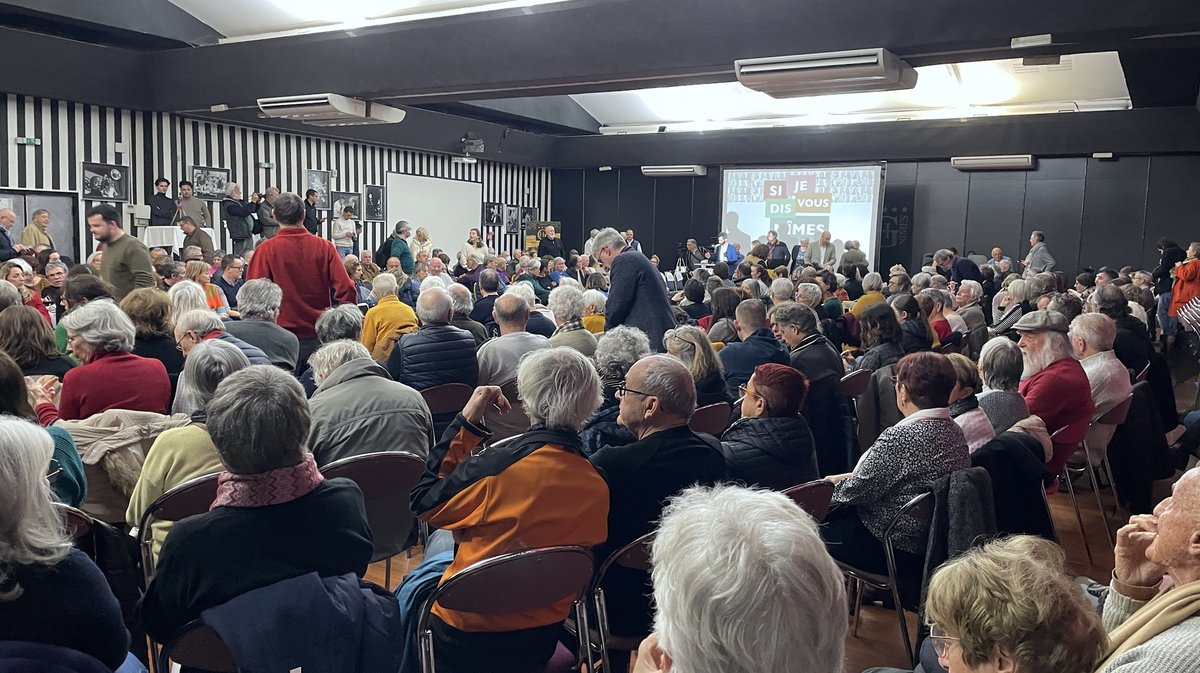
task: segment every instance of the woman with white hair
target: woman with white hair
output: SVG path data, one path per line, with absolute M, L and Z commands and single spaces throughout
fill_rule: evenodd
M 71 312 L 62 321 L 68 336 L 68 348 L 82 366 L 74 368 L 65 374 L 61 385 L 45 379 L 30 386 L 39 420 L 44 425 L 49 425 L 60 418 L 64 420 L 84 419 L 109 409 L 122 409 L 166 413 L 171 395 L 171 385 L 163 362 L 133 355 L 135 329 L 131 320 L 110 300 L 96 300 Z M 52 400 L 60 392 L 60 400 L 57 409 Z
M 187 280 L 178 282 L 172 285 L 167 292 L 168 297 L 171 301 L 172 307 L 170 315 L 170 321 L 173 325 L 178 322 L 179 317 L 192 310 L 210 310 L 204 289 L 196 282 Z
M 126 660 L 130 639 L 122 618 L 121 609 L 100 569 L 80 550 L 73 548 L 59 512 L 53 507 L 50 483 L 47 476 L 54 445 L 49 434 L 34 424 L 8 415 L 0 418 L 0 622 L 3 640 L 28 642 L 61 647 L 89 655 L 113 671 Z
M 378 302 L 366 312 L 363 320 L 362 343 L 376 361 L 386 361 L 400 336 L 417 330 L 417 317 L 413 308 L 400 301 L 397 295 L 399 285 L 396 277 L 390 274 L 380 274 L 373 285 L 372 293 Z
M 607 331 L 598 339 L 594 362 L 602 383 L 602 398 L 598 406 L 586 421 L 580 435 L 585 453 L 591 455 L 605 445 L 620 446 L 636 441 L 628 430 L 617 423 L 620 403 L 615 391 L 622 385 L 629 370 L 637 361 L 651 353 L 648 337 L 639 329 L 628 326 L 620 326 Z
M 148 451 L 136 484 L 130 496 L 125 520 L 132 528 L 136 528 L 145 510 L 161 495 L 178 485 L 197 477 L 219 472 L 223 469 L 215 447 L 207 432 L 205 408 L 221 382 L 232 373 L 250 367 L 250 362 L 236 346 L 216 340 L 200 342 L 191 349 L 185 363 L 180 393 L 192 399 L 197 409 L 191 415 L 191 422 L 185 426 L 166 430 L 157 437 Z M 155 521 L 152 525 L 152 551 L 155 558 L 172 525 L 170 521 Z
M 1018 422 L 1029 416 L 1029 410 L 1024 398 L 1018 390 L 1024 367 L 1023 355 L 1017 344 L 1008 339 L 1000 338 L 988 341 L 982 348 L 978 362 L 978 367 L 982 382 L 982 390 L 977 397 L 979 406 L 987 416 L 997 434 L 1004 432 Z
M 564 346 L 572 348 L 589 357 L 594 354 L 596 347 L 596 338 L 583 326 L 582 319 L 585 306 L 582 292 L 576 288 L 559 286 L 550 292 L 549 299 L 549 308 L 555 317 L 556 328 L 549 340 L 551 346 Z
M 883 281 L 881 275 L 876 272 L 869 272 L 862 279 L 862 286 L 863 294 L 854 301 L 850 311 L 857 318 L 861 320 L 863 313 L 871 306 L 880 303 L 886 302 L 886 298 L 883 294 Z
M 994 335 L 1003 335 L 1009 332 L 1022 316 L 1035 310 L 1030 302 L 1028 281 L 1021 279 L 1017 279 L 1007 286 L 1007 295 L 999 302 L 1003 311 L 996 323 L 988 331 Z
M 589 548 L 606 540 L 610 492 L 603 478 L 583 454 L 578 433 L 588 415 L 600 402 L 601 383 L 591 362 L 572 348 L 539 349 L 523 357 L 517 372 L 517 390 L 532 428 L 502 446 L 476 451 L 492 435 L 480 425 L 486 411 L 495 407 L 505 412 L 512 407 L 498 386 L 480 386 L 431 452 L 425 472 L 412 493 L 413 509 L 420 519 L 439 529 L 434 538 L 453 534 L 457 547 L 443 579 L 474 563 L 501 554 L 539 547 L 573 544 Z M 527 673 L 544 666 L 555 650 L 562 624 L 571 609 L 574 598 L 567 596 L 544 608 L 484 615 L 460 612 L 436 604 L 431 620 L 437 671 L 444 673 L 461 673 L 486 670 Z
M 605 322 L 604 318 L 606 298 L 602 291 L 595 289 L 586 289 L 583 294 L 585 305 L 584 315 L 581 322 L 590 333 L 598 335 L 604 332 Z

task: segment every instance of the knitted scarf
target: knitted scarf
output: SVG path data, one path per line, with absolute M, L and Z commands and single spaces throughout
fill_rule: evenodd
M 1119 656 L 1125 652 L 1148 641 L 1200 612 L 1200 581 L 1194 581 L 1187 584 L 1170 589 L 1158 595 L 1142 607 L 1110 634 L 1110 645 L 1102 662 L 1097 666 L 1096 671 L 1104 671 Z
M 218 478 L 217 495 L 209 510 L 221 506 L 246 507 L 259 507 L 282 504 L 295 500 L 308 494 L 324 481 L 324 477 L 320 472 L 311 453 L 307 453 L 304 460 L 296 465 L 254 474 L 237 474 L 223 471 Z

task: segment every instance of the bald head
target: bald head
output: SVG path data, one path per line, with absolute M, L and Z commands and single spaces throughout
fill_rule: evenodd
M 449 323 L 453 317 L 453 307 L 451 298 L 447 291 L 440 287 L 432 287 L 422 290 L 419 296 L 415 312 L 424 324 Z
M 7 229 L 11 228 L 15 224 L 17 217 L 15 211 L 10 208 L 0 209 L 0 225 Z
M 508 333 L 505 331 L 524 331 L 529 315 L 529 307 L 524 298 L 515 294 L 507 293 L 498 297 L 493 306 L 493 316 L 501 328 L 502 333 Z

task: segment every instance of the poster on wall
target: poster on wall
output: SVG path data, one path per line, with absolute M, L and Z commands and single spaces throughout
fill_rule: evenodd
M 351 208 L 353 213 L 352 218 L 357 220 L 362 219 L 361 198 L 361 194 L 354 192 L 348 192 L 334 191 L 329 194 L 332 201 L 332 212 L 334 218 L 340 217 L 343 210 L 348 207 Z
M 231 179 L 231 173 L 230 169 L 199 166 L 192 166 L 190 179 L 193 184 L 194 196 L 201 199 L 218 201 L 224 199 L 226 195 L 226 188 Z
M 522 207 L 520 210 L 520 219 L 522 227 L 527 233 L 533 229 L 531 225 L 538 217 L 538 212 L 537 208 L 527 207 Z
M 518 232 L 520 225 L 520 207 L 514 206 L 505 206 L 505 229 L 506 233 L 513 234 Z
M 381 222 L 386 220 L 385 213 L 385 187 L 380 185 L 364 185 L 364 211 L 361 218 L 367 221 L 376 221 Z
M 505 207 L 503 203 L 493 202 L 484 202 L 482 216 L 481 220 L 483 225 L 488 226 L 501 226 L 505 224 L 504 215 Z
M 84 200 L 99 200 L 124 202 L 129 200 L 129 168 L 125 166 L 84 162 L 82 168 L 81 195 Z
M 315 207 L 319 210 L 326 210 L 330 209 L 330 172 L 325 170 L 309 169 L 306 172 L 306 195 L 308 190 L 315 190 L 317 194 L 317 200 Z

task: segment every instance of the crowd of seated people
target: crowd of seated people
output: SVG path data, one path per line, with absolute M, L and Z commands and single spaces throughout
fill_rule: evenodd
M 383 648 L 402 671 L 417 670 L 411 630 L 424 604 L 413 597 L 478 561 L 539 546 L 578 545 L 591 549 L 597 567 L 615 551 L 654 531 L 652 572 L 617 566 L 603 580 L 609 634 L 643 641 L 635 671 L 842 669 L 848 604 L 835 560 L 872 573 L 888 573 L 885 537 L 892 539 L 900 572 L 921 574 L 931 529 L 916 520 L 896 520 L 901 507 L 1017 431 L 1036 436 L 1039 487 L 1053 494 L 1079 445 L 1129 454 L 1129 438 L 1096 423 L 1145 380 L 1162 454 L 1187 467 L 1169 447 L 1183 436 L 1169 377 L 1188 335 L 1173 319 L 1200 291 L 1188 279 L 1200 246 L 1159 245 L 1171 273 L 1100 270 L 1068 289 L 1064 275 L 976 262 L 947 249 L 917 273 L 891 268 L 887 285 L 865 258 L 842 266 L 775 262 L 772 245 L 755 246 L 741 265 L 696 261 L 675 293 L 627 233 L 597 230 L 590 254 L 494 254 L 475 236 L 456 261 L 418 236 L 407 261 L 379 269 L 310 238 L 304 254 L 330 255 L 329 293 L 300 292 L 283 267 L 264 274 L 244 255 L 158 264 L 158 285 L 117 294 L 87 266 L 64 273 L 46 261 L 47 315 L 29 302 L 24 269 L 0 286 L 0 640 L 22 639 L 79 650 L 113 670 L 143 655 L 96 560 L 71 547 L 53 502 L 93 511 L 88 482 L 95 470 L 112 472 L 80 429 L 105 416 L 117 431 L 146 427 L 116 515 L 103 520 L 129 531 L 157 498 L 191 479 L 217 473 L 213 506 L 180 522 L 154 521 L 146 532 L 153 574 L 134 619 L 159 643 L 196 618 L 314 652 L 328 643 L 273 629 L 269 606 L 353 594 L 360 648 Z M 944 564 L 928 579 L 926 670 L 1186 671 L 1195 659 L 1189 647 L 1199 628 L 1200 471 L 1180 477 L 1171 496 L 1134 514 L 1116 536 L 1116 565 L 1101 612 L 1065 574 L 1062 549 L 1049 542 L 1021 536 L 984 544 Z M 557 651 L 571 600 L 527 610 L 480 615 L 435 604 L 430 621 L 438 671 L 539 671 Z M 433 531 L 396 595 L 365 580 L 374 545 L 363 488 L 320 470 L 348 456 L 405 451 L 425 461 L 411 509 Z M 834 483 L 830 514 L 819 523 L 779 492 L 821 478 Z M 434 416 L 430 389 L 449 383 L 474 389 L 463 408 Z M 872 405 L 846 396 L 842 378 L 869 371 Z M 626 670 L 629 652 L 601 652 L 606 670 Z M 691 428 L 698 407 L 721 414 L 706 414 L 704 431 Z M 874 422 L 880 430 L 866 442 L 854 429 Z M 295 237 L 285 220 L 278 250 Z M 114 484 L 96 485 L 110 499 Z

